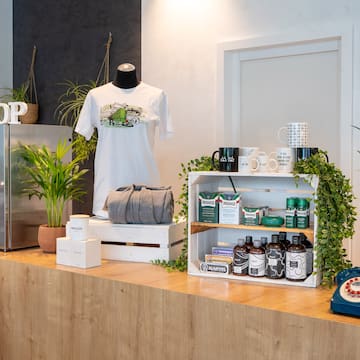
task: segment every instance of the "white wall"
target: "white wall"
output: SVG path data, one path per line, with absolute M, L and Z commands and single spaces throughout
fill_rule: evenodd
M 180 163 L 205 154 L 210 155 L 214 149 L 223 144 L 217 144 L 216 135 L 217 110 L 216 105 L 216 89 L 217 43 L 282 33 L 296 29 L 316 30 L 323 25 L 336 27 L 341 24 L 360 24 L 360 2 L 356 0 L 305 0 L 299 1 L 277 0 L 142 0 L 142 79 L 148 83 L 164 89 L 168 93 L 175 131 L 174 137 L 170 140 L 157 144 L 156 153 L 162 177 L 163 184 L 172 184 L 177 197 L 180 184 L 178 177 Z M 360 246 L 354 242 L 352 247 L 353 259 L 360 265 Z M 359 109 L 354 109 L 354 115 L 359 113 Z
M 12 18 L 13 20 L 12 11 L 12 0 L 1 0 L 0 3 L 0 96 L 1 94 L 1 88 L 8 88 L 12 87 L 13 71 L 13 67 L 12 63 L 13 55 Z

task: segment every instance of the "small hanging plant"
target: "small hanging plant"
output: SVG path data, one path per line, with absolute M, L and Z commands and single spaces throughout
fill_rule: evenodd
M 61 84 L 59 84 L 65 87 L 65 92 L 59 97 L 58 102 L 59 103 L 55 111 L 55 115 L 58 119 L 59 124 L 72 126 L 75 132 L 75 130 L 84 102 L 89 91 L 101 85 L 103 85 L 109 82 L 110 50 L 112 39 L 112 35 L 110 31 L 105 47 L 106 47 L 105 55 L 98 74 L 95 81 L 91 80 L 82 84 L 68 80 Z M 82 162 L 89 159 L 91 155 L 95 153 L 98 139 L 97 129 L 96 129 L 88 142 L 84 136 L 74 132 L 73 136 L 76 141 L 74 149 L 75 154 L 79 156 L 82 160 Z M 103 78 L 100 77 L 103 73 Z
M 67 80 L 62 85 L 67 89 L 59 98 L 59 104 L 54 112 L 58 118 L 59 123 L 62 125 L 67 125 L 71 126 L 75 129 L 83 105 L 86 97 L 89 91 L 98 86 L 94 80 L 84 84 L 80 84 Z M 77 140 L 75 143 L 74 152 L 84 160 L 89 158 L 91 154 L 95 153 L 97 141 L 97 132 L 94 133 L 89 141 L 86 141 L 85 137 L 74 132 L 73 137 Z
M 169 271 L 177 270 L 182 272 L 187 271 L 188 259 L 188 240 L 187 236 L 188 232 L 188 222 L 187 224 L 188 216 L 188 177 L 190 172 L 195 171 L 209 171 L 213 170 L 212 159 L 208 156 L 201 156 L 200 158 L 194 159 L 185 164 L 181 162 L 181 170 L 178 175 L 179 179 L 182 179 L 183 181 L 181 188 L 181 192 L 176 203 L 181 206 L 179 212 L 175 220 L 178 221 L 181 219 L 186 219 L 186 224 L 184 232 L 185 237 L 183 246 L 180 254 L 177 259 L 168 261 L 164 260 L 155 260 L 151 262 L 154 264 L 159 265 L 165 268 Z
M 318 219 L 317 242 L 315 246 L 316 256 L 315 264 L 318 272 L 322 273 L 322 285 L 330 287 L 334 284 L 337 273 L 352 266 L 351 262 L 347 258 L 346 250 L 343 247 L 343 240 L 352 237 L 354 233 L 354 226 L 356 219 L 356 211 L 353 203 L 354 197 L 350 180 L 346 178 L 342 172 L 332 163 L 327 162 L 326 157 L 326 152 L 320 150 L 318 153 L 304 160 L 299 161 L 295 164 L 294 171 L 295 178 L 298 179 L 298 174 L 312 174 L 319 177 L 319 183 L 315 200 L 315 213 Z

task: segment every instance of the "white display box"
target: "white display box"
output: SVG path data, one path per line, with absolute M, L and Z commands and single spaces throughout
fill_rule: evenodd
M 82 268 L 87 268 L 99 266 L 101 265 L 101 241 L 98 239 L 90 239 L 82 241 L 76 241 L 72 240 L 68 237 L 57 238 L 57 244 L 56 263 L 58 264 L 77 267 Z
M 185 220 L 177 223 L 167 224 L 148 225 L 138 224 L 114 224 L 109 220 L 103 220 L 95 217 L 90 219 L 88 231 L 90 237 L 94 237 L 100 239 L 102 244 L 102 258 L 113 260 L 120 260 L 138 262 L 150 262 L 157 259 L 169 261 L 177 258 L 180 254 L 183 244 L 185 236 L 185 228 L 186 224 Z
M 74 263 L 72 247 L 71 239 L 68 237 L 60 237 L 62 238 L 57 238 L 56 243 L 56 263 L 58 264 L 70 266 Z

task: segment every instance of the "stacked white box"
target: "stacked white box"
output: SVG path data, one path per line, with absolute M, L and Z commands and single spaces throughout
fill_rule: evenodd
M 101 241 L 98 239 L 91 239 L 79 241 L 75 241 L 67 237 L 57 238 L 57 245 L 56 260 L 57 264 L 85 268 L 100 266 L 101 264 Z
M 87 229 L 89 217 L 85 215 L 72 215 L 66 227 L 66 237 L 57 238 L 57 243 L 56 260 L 57 264 L 77 267 L 82 268 L 87 268 L 99 266 L 101 265 L 101 243 L 100 239 L 94 238 L 87 238 L 88 234 Z

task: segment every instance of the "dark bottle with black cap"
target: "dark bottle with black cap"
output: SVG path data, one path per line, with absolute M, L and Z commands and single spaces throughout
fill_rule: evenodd
M 292 244 L 288 248 L 286 252 L 286 271 L 285 269 L 286 279 L 292 281 L 301 281 L 305 280 L 307 276 L 306 267 L 306 250 L 304 245 L 300 244 L 299 236 L 296 235 L 292 237 Z
M 265 252 L 266 268 L 265 272 L 265 276 L 272 279 L 280 279 L 285 277 L 285 251 L 284 244 L 280 243 L 278 234 L 273 234 L 271 238 L 271 242 L 267 246 Z
M 299 238 L 300 236 L 300 243 L 305 246 L 306 250 L 306 263 L 307 275 L 310 275 L 313 271 L 313 244 L 309 241 L 304 233 L 300 233 Z
M 287 238 L 287 233 L 285 232 L 279 232 L 279 242 L 284 246 L 285 250 L 291 245 L 291 243 Z
M 267 247 L 268 243 L 268 238 L 265 236 L 263 236 L 260 238 L 261 242 L 261 246 L 265 249 Z
M 245 238 L 245 245 L 247 248 L 249 252 L 252 247 L 253 245 L 253 240 L 252 236 L 248 235 Z

